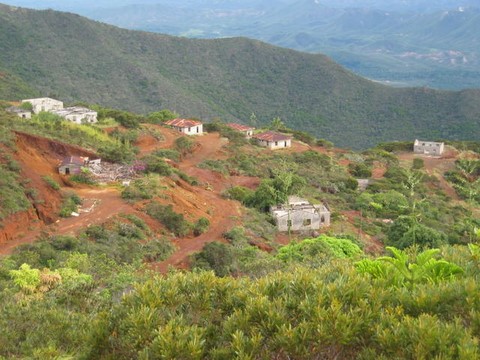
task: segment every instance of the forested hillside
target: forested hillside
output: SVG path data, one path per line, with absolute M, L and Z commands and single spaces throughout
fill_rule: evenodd
M 0 316 L 0 358 L 157 359 L 432 359 L 475 359 L 479 357 L 480 277 L 480 146 L 478 142 L 449 142 L 443 155 L 436 157 L 412 154 L 412 142 L 385 143 L 363 152 L 344 150 L 302 131 L 285 128 L 277 118 L 267 126 L 292 135 L 292 146 L 273 151 L 259 145 L 218 121 L 205 125 L 206 134 L 185 136 L 161 123 L 177 115 L 165 109 L 144 116 L 97 106 L 99 123 L 76 125 L 46 111 L 24 120 L 4 110 L 11 104 L 0 102 L 0 118 Z M 289 196 L 298 196 L 316 204 L 328 204 L 331 223 L 314 230 L 279 232 L 268 208 L 284 203 Z M 78 173 L 58 174 L 59 161 L 70 155 L 99 157 L 108 174 L 130 168 L 128 178 L 100 178 L 101 169 L 84 166 Z M 356 179 L 369 179 L 366 188 Z
M 88 20 L 79 16 L 51 11 L 33 11 L 0 5 L 0 68 L 7 75 L 0 78 L 0 97 L 13 100 L 33 94 L 52 95 L 66 101 L 83 101 L 126 109 L 144 113 L 163 108 L 169 108 L 186 117 L 193 116 L 208 120 L 219 117 L 226 121 L 237 119 L 247 123 L 253 112 L 261 125 L 278 116 L 288 125 L 348 147 L 362 148 L 387 140 L 410 140 L 416 137 L 427 138 L 476 139 L 480 133 L 480 90 L 456 92 L 437 91 L 426 89 L 397 89 L 383 86 L 356 76 L 342 68 L 324 56 L 301 53 L 242 38 L 210 40 L 195 40 L 124 30 Z

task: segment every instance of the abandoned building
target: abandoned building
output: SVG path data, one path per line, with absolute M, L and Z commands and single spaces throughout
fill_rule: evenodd
M 253 138 L 257 140 L 258 144 L 261 146 L 267 147 L 273 150 L 275 149 L 286 148 L 291 147 L 291 136 L 279 133 L 272 131 L 268 131 L 253 136 Z
M 439 142 L 423 141 L 416 139 L 414 143 L 414 153 L 417 154 L 429 155 L 440 156 L 444 151 L 444 144 L 443 142 Z
M 88 160 L 88 157 L 72 156 L 67 156 L 69 157 L 65 157 L 61 163 L 58 168 L 59 173 L 64 175 L 68 175 L 77 174 L 81 172 L 83 167 L 87 164 Z
M 30 119 L 32 114 L 31 115 L 31 111 L 27 110 L 14 106 L 13 106 L 6 109 L 7 112 L 13 113 L 22 118 L 26 119 Z
M 27 102 L 31 104 L 33 113 L 37 114 L 40 112 L 45 111 L 49 112 L 51 111 L 63 109 L 63 102 L 61 101 L 46 97 L 45 98 L 41 98 L 29 99 L 22 100 L 22 104 Z
M 175 118 L 177 119 L 170 120 L 164 123 L 167 125 L 178 131 L 187 135 L 199 135 L 203 133 L 203 124 L 200 122 L 195 120 L 187 119 Z
M 51 111 L 51 112 L 77 124 L 88 123 L 97 123 L 97 112 L 93 110 L 83 107 L 69 107 L 65 108 Z
M 327 206 L 323 204 L 311 204 L 305 199 L 292 196 L 288 198 L 287 204 L 283 204 L 271 207 L 270 211 L 275 221 L 279 231 L 300 231 L 317 230 L 323 227 L 330 225 L 330 212 Z
M 253 132 L 255 129 L 256 128 L 240 124 L 234 123 L 229 123 L 225 125 L 232 129 L 240 132 L 244 134 L 247 139 L 251 138 L 253 136 Z

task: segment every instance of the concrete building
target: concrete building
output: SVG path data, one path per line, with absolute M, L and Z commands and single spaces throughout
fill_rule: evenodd
M 240 124 L 234 123 L 230 123 L 226 124 L 226 126 L 232 129 L 243 133 L 247 139 L 249 139 L 253 136 L 253 132 L 255 129 L 256 128 Z
M 258 144 L 265 147 L 269 148 L 273 150 L 275 149 L 286 148 L 291 147 L 291 136 L 279 133 L 272 131 L 269 131 L 254 135 L 253 138 L 256 139 Z
M 439 142 L 423 141 L 416 139 L 414 143 L 414 153 L 419 154 L 429 155 L 440 156 L 444 151 L 444 144 L 443 142 Z
M 201 122 L 189 119 L 185 119 L 178 118 L 171 120 L 170 120 L 164 123 L 167 125 L 178 131 L 187 135 L 199 135 L 203 133 L 203 125 Z
M 63 109 L 55 110 L 51 111 L 51 112 L 77 124 L 88 123 L 97 123 L 97 112 L 93 110 L 83 107 L 69 107 Z
M 22 118 L 26 119 L 30 119 L 32 114 L 31 111 L 27 110 L 14 106 L 13 106 L 6 109 L 7 112 L 13 113 Z
M 272 207 L 270 211 L 277 225 L 278 231 L 300 231 L 317 230 L 323 227 L 330 225 L 330 210 L 323 204 L 310 204 L 307 200 L 292 196 L 288 198 L 287 204 L 283 204 Z
M 61 163 L 58 168 L 59 173 L 65 175 L 77 174 L 81 172 L 82 167 L 86 166 L 86 165 L 88 161 L 88 157 L 70 156 L 69 157 L 65 157 Z
M 22 100 L 22 103 L 28 102 L 32 104 L 32 111 L 36 114 L 37 114 L 42 111 L 46 111 L 49 112 L 51 111 L 63 109 L 63 102 L 61 101 L 46 97 L 45 98 L 41 98 L 29 99 Z

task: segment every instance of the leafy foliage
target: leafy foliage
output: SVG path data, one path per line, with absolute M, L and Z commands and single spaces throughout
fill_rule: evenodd
M 316 257 L 320 258 L 324 257 L 343 258 L 348 258 L 356 256 L 362 253 L 362 251 L 358 245 L 354 244 L 351 240 L 322 235 L 312 239 L 305 239 L 298 243 L 293 243 L 279 248 L 277 256 L 284 261 L 308 262 L 309 261 L 315 260 Z

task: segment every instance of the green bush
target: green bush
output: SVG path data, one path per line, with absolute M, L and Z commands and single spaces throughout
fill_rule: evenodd
M 54 179 L 49 176 L 43 176 L 42 178 L 52 189 L 56 190 L 60 190 L 60 186 Z
M 208 229 L 210 225 L 210 221 L 206 218 L 204 217 L 199 218 L 193 227 L 193 232 L 195 236 L 198 236 L 206 232 Z
M 211 270 L 215 271 L 215 275 L 222 277 L 230 274 L 232 270 L 232 264 L 234 258 L 232 248 L 231 246 L 215 241 L 205 245 L 201 252 L 195 254 L 192 258 L 192 267 L 198 269 Z
M 424 160 L 420 158 L 414 158 L 413 160 L 412 169 L 418 170 L 424 168 Z
M 151 174 L 138 179 L 133 180 L 130 185 L 124 188 L 121 194 L 122 198 L 126 200 L 134 201 L 138 200 L 151 199 L 158 195 L 160 187 L 160 180 L 158 176 L 159 175 Z
M 172 205 L 162 205 L 157 202 L 151 202 L 146 206 L 146 211 L 148 215 L 162 223 L 166 228 L 172 232 L 177 236 L 186 236 L 190 231 L 190 224 L 185 220 L 183 215 L 178 213 L 174 212 Z
M 81 199 L 78 195 L 73 192 L 69 192 L 69 193 L 64 194 L 62 204 L 59 215 L 62 217 L 70 217 L 72 213 L 73 212 L 77 212 L 78 208 L 78 206 L 82 204 L 82 200 Z

